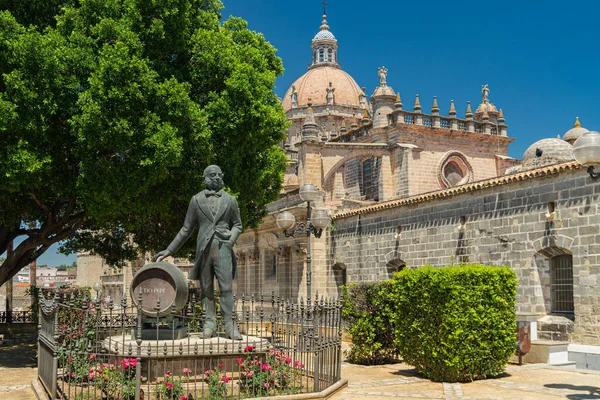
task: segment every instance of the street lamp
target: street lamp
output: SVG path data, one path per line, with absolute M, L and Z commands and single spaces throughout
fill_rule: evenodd
M 600 132 L 591 131 L 583 134 L 573 143 L 573 153 L 576 160 L 583 166 L 588 166 L 587 172 L 594 181 L 600 177 L 600 172 L 594 171 L 594 165 L 600 165 Z
M 283 229 L 286 237 L 292 237 L 299 234 L 306 234 L 307 238 L 307 255 L 306 259 L 307 269 L 306 275 L 307 289 L 307 301 L 310 305 L 311 289 L 311 235 L 320 238 L 324 228 L 330 224 L 330 217 L 327 210 L 319 209 L 311 210 L 311 202 L 313 202 L 319 197 L 319 190 L 312 184 L 304 184 L 300 189 L 299 194 L 301 199 L 307 202 L 307 214 L 306 223 L 302 222 L 297 223 L 293 214 L 288 211 L 283 211 L 277 216 L 276 221 L 279 228 Z
M 96 292 L 96 299 L 99 300 L 100 298 L 100 293 L 102 289 L 102 283 L 97 281 L 98 282 L 94 282 L 92 286 L 93 290 L 97 291 Z

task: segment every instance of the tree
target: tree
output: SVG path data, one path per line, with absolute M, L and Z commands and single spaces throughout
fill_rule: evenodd
M 229 191 L 238 198 L 244 226 L 256 226 L 265 214 L 265 205 L 278 197 L 286 160 L 280 146 L 287 124 L 282 107 L 273 91 L 275 80 L 283 71 L 281 60 L 262 35 L 248 29 L 247 23 L 238 17 L 220 21 L 220 0 L 140 0 L 34 1 L 25 9 L 20 2 L 0 0 L 0 91 L 0 255 L 16 237 L 26 236 L 0 267 L 0 285 L 46 251 L 54 243 L 64 240 L 63 253 L 85 250 L 101 255 L 111 264 L 134 258 L 139 251 L 163 249 L 181 226 L 190 197 L 201 189 L 203 168 L 211 164 L 221 165 Z

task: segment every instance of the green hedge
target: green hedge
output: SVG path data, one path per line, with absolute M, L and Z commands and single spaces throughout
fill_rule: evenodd
M 480 265 L 465 265 L 456 267 L 434 268 L 429 266 L 413 270 L 403 270 L 395 276 L 391 298 L 395 305 L 396 346 L 405 362 L 413 366 L 425 376 L 435 381 L 453 382 L 480 379 L 500 374 L 515 350 L 515 333 L 516 325 L 515 302 L 517 280 L 514 272 L 509 267 L 492 267 Z
M 392 287 L 391 281 L 384 281 L 376 284 L 352 283 L 347 287 L 343 287 L 342 313 L 344 321 L 348 326 L 348 333 L 352 340 L 352 346 L 345 354 L 348 361 L 359 364 L 366 364 L 370 365 L 387 363 L 396 360 L 398 354 L 394 344 L 394 331 L 393 327 L 394 309 L 388 295 Z
M 343 313 L 353 345 L 347 356 L 349 361 L 364 364 L 386 363 L 399 354 L 406 363 L 414 366 L 424 376 L 435 381 L 453 382 L 480 379 L 500 374 L 515 350 L 515 300 L 517 280 L 513 271 L 507 267 L 494 267 L 479 265 L 463 265 L 442 268 L 424 267 L 414 270 L 406 269 L 396 274 L 393 280 L 372 284 L 354 284 L 345 290 Z

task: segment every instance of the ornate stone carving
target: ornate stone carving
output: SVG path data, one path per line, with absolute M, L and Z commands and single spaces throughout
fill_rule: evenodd
M 380 81 L 380 86 L 387 86 L 387 81 L 386 81 L 388 70 L 385 66 L 378 68 L 378 73 Z
M 334 105 L 334 93 L 335 89 L 332 85 L 332 82 L 329 82 L 329 84 L 327 88 L 326 89 L 326 104 L 329 105 Z

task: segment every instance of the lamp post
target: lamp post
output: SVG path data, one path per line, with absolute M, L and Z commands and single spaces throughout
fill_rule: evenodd
M 283 229 L 286 237 L 292 237 L 301 234 L 306 234 L 307 240 L 307 253 L 306 260 L 307 270 L 306 274 L 307 290 L 307 301 L 310 305 L 311 291 L 311 234 L 318 238 L 321 236 L 323 229 L 330 224 L 330 217 L 326 210 L 322 209 L 311 210 L 311 202 L 313 202 L 319 197 L 319 190 L 312 184 L 305 184 L 300 188 L 299 195 L 302 200 L 307 202 L 307 211 L 306 223 L 302 222 L 297 223 L 293 214 L 288 211 L 283 211 L 277 216 L 276 221 L 279 228 Z
M 600 176 L 600 171 L 594 171 L 594 165 L 600 165 L 600 132 L 591 131 L 583 134 L 573 143 L 573 151 L 575 159 L 583 166 L 588 166 L 587 172 L 588 172 L 593 180 L 597 180 Z

